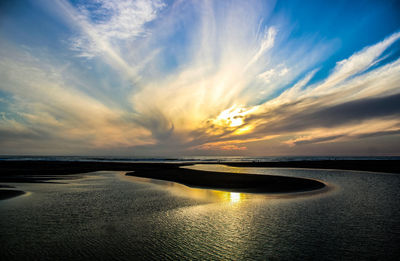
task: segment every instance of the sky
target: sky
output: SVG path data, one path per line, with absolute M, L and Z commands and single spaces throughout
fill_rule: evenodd
M 400 155 L 400 1 L 295 1 L 264 1 L 116 0 L 6 0 L 0 2 L 0 155 L 188 156 L 195 155 L 242 155 L 247 156 L 326 155 Z

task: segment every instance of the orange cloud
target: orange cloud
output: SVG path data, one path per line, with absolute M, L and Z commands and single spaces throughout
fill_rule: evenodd
M 247 150 L 247 147 L 245 146 L 240 146 L 233 144 L 228 144 L 224 145 L 220 144 L 206 144 L 201 146 L 198 148 L 205 150 L 212 150 L 229 151 L 240 151 Z

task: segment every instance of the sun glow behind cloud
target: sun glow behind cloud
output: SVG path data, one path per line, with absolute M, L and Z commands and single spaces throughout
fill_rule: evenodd
M 72 153 L 85 150 L 91 153 L 99 149 L 105 154 L 109 152 L 163 154 L 210 153 L 224 151 L 243 151 L 256 154 L 291 153 L 295 147 L 354 141 L 372 137 L 391 136 L 400 134 L 399 107 L 400 60 L 396 52 L 400 34 L 395 32 L 353 52 L 343 59 L 336 61 L 336 65 L 321 78 L 315 77 L 324 69 L 322 64 L 335 50 L 334 41 L 317 40 L 313 37 L 292 37 L 292 26 L 284 14 L 274 14 L 275 1 L 144 1 L 79 1 L 74 4 L 66 0 L 49 1 L 41 0 L 39 6 L 68 28 L 69 34 L 60 36 L 62 53 L 33 46 L 17 46 L 3 36 L 0 70 L 2 80 L 0 90 L 11 97 L 0 101 L 7 109 L 3 110 L 0 122 L 1 144 L 12 152 L 18 153 L 22 147 L 29 147 L 32 153 L 57 153 L 66 149 Z M 273 147 L 276 151 L 264 151 L 261 145 Z

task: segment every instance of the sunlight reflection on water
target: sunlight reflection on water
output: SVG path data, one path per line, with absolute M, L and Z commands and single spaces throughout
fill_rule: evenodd
M 236 203 L 240 201 L 241 199 L 241 193 L 234 192 L 230 192 L 229 194 L 230 200 L 232 203 Z
M 177 196 L 185 197 L 189 197 L 194 199 L 215 201 L 220 202 L 226 202 L 237 203 L 244 200 L 250 196 L 245 193 L 234 192 L 218 190 L 199 188 L 190 187 L 185 185 L 169 181 L 157 180 L 146 178 L 131 176 L 121 176 L 122 179 L 126 179 L 131 181 L 140 182 L 145 182 L 153 184 L 160 186 L 160 189 L 166 190 L 171 193 Z M 256 195 L 253 196 L 256 197 Z

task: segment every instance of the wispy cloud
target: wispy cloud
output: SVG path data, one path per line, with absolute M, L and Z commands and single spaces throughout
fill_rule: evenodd
M 347 59 L 338 62 L 333 72 L 327 80 L 322 84 L 317 87 L 314 91 L 323 91 L 347 79 L 352 76 L 364 71 L 372 66 L 376 63 L 383 52 L 391 45 L 400 38 L 400 32 L 395 33 L 381 42 L 369 47 L 367 47 L 360 51 L 354 54 Z
M 157 17 L 157 12 L 165 6 L 160 0 L 148 1 L 143 0 L 129 1 L 125 0 L 121 1 L 107 1 L 101 0 L 99 1 L 89 1 L 82 4 L 75 8 L 71 6 L 68 2 L 62 1 L 60 6 L 70 14 L 74 14 L 75 20 L 80 26 L 82 30 L 81 34 L 73 38 L 72 46 L 75 50 L 80 51 L 82 56 L 91 57 L 102 54 L 104 52 L 109 52 L 110 45 L 112 45 L 119 40 L 126 40 L 141 36 L 145 36 L 148 32 L 145 27 L 145 24 L 153 20 Z
M 89 1 L 75 7 L 66 0 L 56 0 L 51 6 L 52 11 L 61 16 L 67 24 L 76 29 L 74 35 L 69 40 L 71 49 L 77 51 L 78 56 L 89 58 L 99 57 L 103 59 L 123 76 L 136 81 L 140 78 L 138 74 L 139 70 L 144 66 L 145 59 L 142 59 L 140 63 L 134 58 L 140 58 L 133 56 L 131 50 L 129 56 L 123 54 L 127 51 L 126 43 L 132 44 L 136 37 L 144 37 L 149 33 L 146 27 L 146 23 L 150 22 L 156 18 L 158 12 L 165 6 L 160 0 L 148 1 L 143 0 L 129 1 Z
M 129 146 L 155 143 L 148 131 L 133 121 L 128 113 L 118 109 L 109 107 L 65 82 L 63 75 L 65 71 L 47 63 L 36 57 L 31 56 L 29 52 L 17 53 L 10 49 L 2 51 L 2 59 L 0 63 L 0 73 L 2 80 L 0 89 L 12 94 L 11 107 L 11 113 L 3 114 L 0 120 L 0 128 L 1 134 L 0 143 L 7 148 L 11 142 L 15 147 L 22 146 L 26 140 L 36 141 L 38 144 L 56 147 L 62 146 L 66 143 L 80 147 L 84 144 L 88 148 L 122 146 Z
M 246 70 L 260 59 L 265 53 L 267 51 L 273 47 L 275 41 L 276 33 L 277 33 L 275 27 L 271 27 L 266 30 L 266 31 L 263 37 L 260 42 L 259 47 L 257 51 L 247 64 L 244 69 Z

